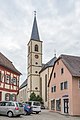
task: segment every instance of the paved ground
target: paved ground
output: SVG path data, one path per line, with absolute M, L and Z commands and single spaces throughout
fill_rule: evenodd
M 74 117 L 61 115 L 57 113 L 50 112 L 47 110 L 42 110 L 42 112 L 38 114 L 34 114 L 25 116 L 23 115 L 20 117 L 15 117 L 9 118 L 6 116 L 0 116 L 0 120 L 8 120 L 6 119 L 11 120 L 80 120 L 80 117 Z

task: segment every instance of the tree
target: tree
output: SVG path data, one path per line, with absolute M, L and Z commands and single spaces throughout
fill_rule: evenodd
M 41 103 L 43 100 L 41 96 L 37 95 L 36 100 L 37 101 L 39 101 Z
M 41 104 L 43 101 L 42 97 L 38 95 L 36 96 L 37 95 L 33 92 L 34 93 L 31 93 L 30 97 L 30 101 L 39 101 Z
M 30 101 L 36 101 L 36 95 L 33 91 L 33 93 L 31 93 L 30 97 Z

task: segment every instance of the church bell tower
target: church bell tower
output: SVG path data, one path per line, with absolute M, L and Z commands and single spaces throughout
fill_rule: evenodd
M 34 11 L 34 18 L 32 30 L 30 41 L 28 43 L 28 69 L 27 67 L 28 75 L 28 79 L 27 77 L 28 81 L 27 91 L 28 95 L 28 100 L 30 97 L 30 95 L 33 91 L 36 95 L 40 95 L 40 78 L 39 71 L 41 70 L 42 64 L 42 41 L 40 39 L 38 29 L 36 17 L 36 11 Z

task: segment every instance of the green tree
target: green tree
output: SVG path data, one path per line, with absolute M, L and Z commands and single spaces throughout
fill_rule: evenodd
M 36 95 L 33 91 L 33 93 L 31 93 L 30 97 L 30 101 L 36 101 Z
M 41 96 L 37 95 L 36 100 L 37 101 L 39 101 L 41 103 L 43 100 Z
M 37 95 L 33 92 L 34 93 L 31 93 L 30 97 L 30 101 L 39 101 L 41 104 L 43 101 L 42 97 L 38 95 L 36 96 Z

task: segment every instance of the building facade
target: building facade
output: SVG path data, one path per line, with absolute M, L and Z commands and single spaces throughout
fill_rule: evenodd
M 39 73 L 40 73 L 40 96 L 42 97 L 44 104 L 45 108 L 49 108 L 49 91 L 48 84 L 50 77 L 51 72 L 55 61 L 57 59 L 56 56 L 53 58 L 48 62 L 42 66 L 42 68 Z
M 17 99 L 19 102 L 26 102 L 28 97 L 27 94 L 27 78 L 21 85 L 19 88 L 19 93 Z
M 55 62 L 53 68 L 51 76 L 51 80 L 50 78 L 48 86 L 50 90 L 49 93 L 49 109 L 62 114 L 75 115 L 80 115 L 80 57 L 65 55 L 61 55 Z
M 9 101 L 7 100 L 13 100 L 13 101 L 17 100 L 17 94 L 19 90 L 19 81 L 21 73 L 15 68 L 11 61 L 7 58 L 0 52 L 0 101 L 5 100 Z

